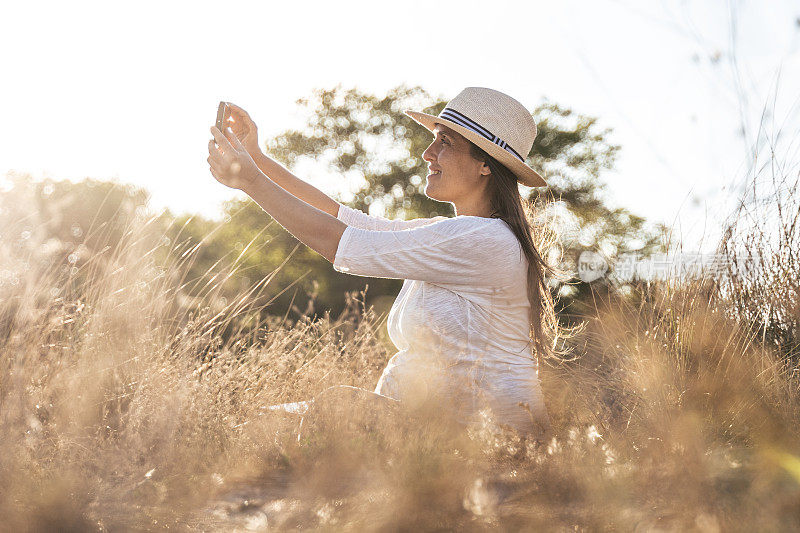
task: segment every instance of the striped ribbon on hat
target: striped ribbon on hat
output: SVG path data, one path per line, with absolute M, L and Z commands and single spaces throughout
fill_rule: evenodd
M 455 123 L 473 131 L 507 151 L 524 163 L 524 158 L 511 147 L 508 143 L 492 133 L 465 115 L 451 108 L 447 107 L 439 115 L 440 118 L 447 118 Z

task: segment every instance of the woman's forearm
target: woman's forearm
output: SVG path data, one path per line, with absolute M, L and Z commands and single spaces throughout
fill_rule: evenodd
M 277 161 L 260 152 L 253 157 L 256 164 L 263 173 L 276 184 L 299 199 L 336 218 L 338 214 L 339 203 L 334 200 L 317 188 L 297 177 Z
M 282 226 L 297 239 L 333 263 L 340 239 L 345 230 L 347 225 L 329 213 L 319 209 L 308 203 L 284 188 L 265 175 L 262 171 L 242 190 L 255 201 Z

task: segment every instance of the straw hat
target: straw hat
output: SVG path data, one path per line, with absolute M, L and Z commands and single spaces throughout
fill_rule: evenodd
M 534 119 L 524 106 L 516 100 L 501 92 L 492 89 L 480 87 L 467 87 L 448 103 L 438 116 L 409 110 L 404 112 L 417 122 L 432 131 L 437 123 L 443 124 L 453 129 L 481 148 L 508 168 L 517 177 L 518 181 L 529 187 L 541 187 L 547 185 L 541 175 L 524 162 L 530 151 L 537 133 L 537 129 Z

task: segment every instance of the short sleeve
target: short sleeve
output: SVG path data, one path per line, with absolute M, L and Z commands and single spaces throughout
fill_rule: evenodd
M 386 218 L 370 215 L 358 210 L 339 204 L 337 218 L 349 226 L 352 226 L 363 229 L 379 231 L 389 231 L 400 230 L 417 227 L 441 220 L 445 220 L 449 217 L 439 216 L 431 218 L 420 218 L 409 220 L 390 220 Z
M 451 284 L 469 286 L 506 286 L 517 272 L 517 262 L 521 260 L 521 249 L 514 235 L 501 220 L 467 216 L 446 219 L 419 227 L 396 231 L 379 231 L 347 226 L 339 242 L 333 264 L 335 270 L 354 275 L 385 278 L 418 280 L 439 284 Z

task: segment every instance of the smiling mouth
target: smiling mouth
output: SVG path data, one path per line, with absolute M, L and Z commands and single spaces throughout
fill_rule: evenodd
M 441 171 L 433 171 L 428 175 L 440 175 L 441 173 Z

